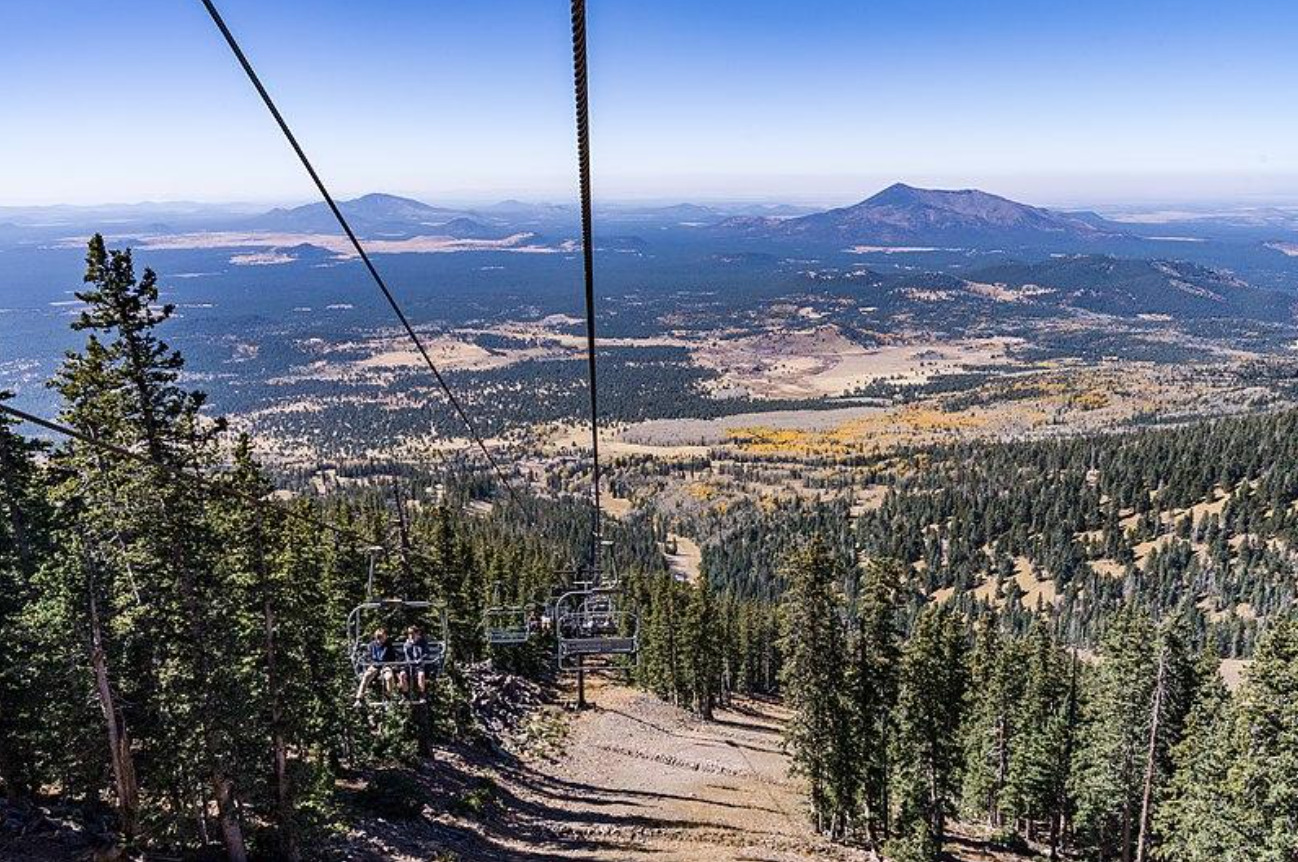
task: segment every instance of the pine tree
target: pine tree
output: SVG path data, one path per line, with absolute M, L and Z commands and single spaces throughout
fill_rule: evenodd
M 108 251 L 98 234 L 89 242 L 85 280 L 90 287 L 76 295 L 87 305 L 73 328 L 91 333 L 83 354 L 68 354 L 57 383 L 67 405 L 66 418 L 88 435 L 146 454 L 149 467 L 106 464 L 100 452 L 76 443 L 70 447 L 71 464 L 84 476 L 92 474 L 100 488 L 111 488 L 111 500 L 103 495 L 82 508 L 80 542 L 93 632 L 91 654 L 110 735 L 120 737 L 113 750 L 120 796 L 128 796 L 129 746 L 119 740 L 129 724 L 100 656 L 116 652 L 107 635 L 106 618 L 127 634 L 119 645 L 124 666 L 118 676 L 144 688 L 133 697 L 155 749 L 150 765 L 167 773 L 175 799 L 213 802 L 226 853 L 237 862 L 247 857 L 230 735 L 241 720 L 232 702 L 221 696 L 222 669 L 237 658 L 229 649 L 230 621 L 222 616 L 224 588 L 213 576 L 217 544 L 201 492 L 180 476 L 201 474 L 213 464 L 215 437 L 222 427 L 201 417 L 204 397 L 176 386 L 184 359 L 156 336 L 155 329 L 169 319 L 175 307 L 160 305 L 156 275 L 148 269 L 137 282 L 130 251 Z
M 962 792 L 965 810 L 976 816 L 984 818 L 991 827 L 998 828 L 1003 825 L 1005 812 L 1016 807 L 1004 797 L 1009 784 L 1012 755 L 1017 753 L 1019 711 L 1024 687 L 1022 654 L 1017 640 L 1006 638 L 1000 631 L 996 617 L 988 616 L 976 628 L 971 654 L 965 723 Z
M 1237 755 L 1230 772 L 1230 790 L 1235 802 L 1231 809 L 1244 836 L 1249 858 L 1261 862 L 1289 862 L 1298 857 L 1298 742 L 1298 620 L 1289 618 L 1273 622 L 1260 640 L 1238 697 L 1236 735 L 1232 748 Z
M 901 567 L 891 560 L 871 560 L 866 563 L 856 607 L 857 627 L 851 666 L 852 716 L 855 766 L 858 772 L 863 826 L 868 840 L 877 847 L 888 835 L 892 765 L 889 757 L 894 732 L 893 711 L 897 701 L 900 652 L 899 614 Z
M 841 685 L 845 669 L 842 604 L 836 585 L 836 567 L 823 541 L 814 540 L 787 555 L 784 570 L 788 585 L 782 603 L 782 651 L 785 657 L 780 684 L 791 715 L 784 731 L 794 771 L 807 778 L 813 814 L 818 830 L 837 837 L 845 833 L 856 795 L 850 736 L 849 708 Z
M 898 814 L 897 837 L 888 845 L 889 855 L 905 862 L 933 861 L 940 856 L 948 816 L 953 813 L 958 787 L 960 756 L 960 730 L 967 679 L 964 629 L 958 616 L 946 605 L 930 605 L 921 610 L 902 652 L 897 717 L 896 749 Z
M 1148 847 L 1149 825 L 1154 819 L 1158 790 L 1170 770 L 1170 752 L 1182 728 L 1191 684 L 1190 666 L 1178 621 L 1172 620 L 1158 633 L 1146 612 L 1129 606 L 1113 617 L 1105 636 L 1085 723 L 1083 741 L 1074 778 L 1074 792 L 1078 801 L 1078 822 L 1087 840 L 1105 855 L 1131 860 L 1141 852 L 1143 834 Z
M 1070 771 L 1070 736 L 1075 718 L 1071 673 L 1077 666 L 1068 660 L 1045 626 L 1037 622 L 1026 639 L 1021 657 L 1022 688 L 1015 709 L 1014 724 L 1018 731 L 1009 764 L 1009 788 L 1010 808 L 1015 819 L 1026 823 L 1028 840 L 1037 839 L 1037 824 L 1044 820 L 1048 825 L 1052 858 L 1058 853 L 1063 820 L 1068 810 L 1067 788 Z
M 1230 781 L 1231 766 L 1240 760 L 1244 752 L 1237 748 L 1234 703 L 1219 675 L 1220 660 L 1212 652 L 1204 651 L 1196 668 L 1196 685 L 1182 738 L 1172 749 L 1172 775 L 1154 819 L 1155 830 L 1162 840 L 1155 850 L 1155 858 L 1169 862 L 1215 862 L 1220 859 L 1242 861 L 1252 858 L 1249 851 L 1252 844 L 1239 828 L 1250 816 L 1240 809 Z
M 41 562 L 50 555 L 50 511 L 43 489 L 44 478 L 35 458 L 46 448 L 17 434 L 7 416 L 0 413 L 0 643 L 15 645 L 26 642 L 21 615 L 33 596 L 34 581 Z M 6 797 L 12 802 L 29 796 L 37 784 L 30 752 L 37 750 L 30 729 L 37 726 L 41 705 L 27 650 L 7 649 L 0 653 L 0 778 Z M 0 391 L 0 404 L 12 398 L 12 393 Z
M 689 590 L 690 597 L 685 616 L 683 635 L 686 645 L 691 708 L 704 719 L 711 720 L 720 689 L 722 648 L 720 627 L 716 605 L 705 574 L 699 580 L 698 584 Z

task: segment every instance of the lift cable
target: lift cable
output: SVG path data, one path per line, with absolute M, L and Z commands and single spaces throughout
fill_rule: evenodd
M 99 451 L 163 470 L 175 479 L 195 486 L 203 493 L 244 501 L 262 510 L 270 510 L 284 517 L 328 532 L 362 546 L 375 546 L 372 539 L 352 530 L 277 504 L 270 500 L 230 487 L 219 485 L 211 478 L 187 472 L 180 467 L 159 461 L 150 456 L 104 440 L 73 427 L 43 418 L 0 402 L 0 413 L 82 443 Z M 426 563 L 437 564 L 433 558 L 414 553 Z
M 592 232 L 592 209 L 588 75 L 585 0 L 571 0 L 571 15 L 575 103 L 584 277 L 592 459 L 592 499 L 593 505 L 592 566 L 597 565 L 601 536 L 601 518 L 598 404 L 597 400 L 595 299 L 594 286 L 594 250 Z
M 219 12 L 211 0 L 201 0 L 213 21 L 313 182 L 352 246 L 415 346 L 468 432 L 472 440 L 483 453 L 497 477 L 516 504 L 526 513 L 527 509 L 511 483 L 477 431 L 464 408 L 431 358 L 430 354 L 334 199 Z

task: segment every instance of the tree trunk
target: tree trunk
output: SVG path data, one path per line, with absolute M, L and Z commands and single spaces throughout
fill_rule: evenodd
M 139 799 L 129 731 L 113 693 L 103 640 L 102 623 L 99 613 L 94 563 L 87 547 L 84 551 L 88 583 L 91 636 L 91 660 L 99 703 L 105 720 L 120 821 L 120 830 L 125 840 L 131 841 L 137 832 Z
M 1121 820 L 1121 856 L 1122 862 L 1132 862 L 1131 843 L 1131 838 L 1132 816 L 1130 799 L 1123 801 Z
M 1149 836 L 1156 755 L 1161 718 L 1166 662 L 1166 650 L 1160 650 L 1159 661 L 1152 710 L 1149 740 L 1147 748 L 1138 839 L 1136 853 L 1136 862 L 1145 862 L 1150 835 Z
M 278 667 L 275 637 L 275 615 L 269 592 L 268 575 L 263 549 L 260 522 L 254 525 L 254 557 L 262 587 L 267 593 L 264 600 L 264 650 L 270 702 L 270 719 L 277 826 L 281 851 L 285 860 L 296 862 L 300 857 L 293 820 L 292 790 L 289 779 L 287 761 L 287 742 L 284 735 L 283 700 Z
M 23 763 L 23 759 L 16 750 L 11 739 L 7 735 L 0 739 L 0 781 L 4 781 L 6 798 L 10 802 L 16 802 L 29 794 L 31 790 Z M 19 567 L 25 579 L 32 570 L 32 555 L 27 536 L 25 521 L 18 505 L 11 505 L 9 509 L 10 519 L 10 527 L 18 557 Z M 0 700 L 0 727 L 4 727 L 3 709 L 4 705 Z M 11 469 L 6 461 L 6 470 Z
M 229 862 L 247 862 L 247 853 L 237 811 L 237 805 L 234 794 L 233 782 L 218 772 L 213 775 L 213 784 L 222 836 Z

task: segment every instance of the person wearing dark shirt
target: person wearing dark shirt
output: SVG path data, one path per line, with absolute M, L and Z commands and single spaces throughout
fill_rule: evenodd
M 369 663 L 362 675 L 356 694 L 355 703 L 358 706 L 362 704 L 369 687 L 375 677 L 382 677 L 385 694 L 391 696 L 394 678 L 393 664 L 396 660 L 396 652 L 384 629 L 380 628 L 374 632 L 373 638 L 366 647 L 366 657 Z
M 425 695 L 427 688 L 427 664 L 432 658 L 431 649 L 428 641 L 418 626 L 410 626 L 407 631 L 407 637 L 403 645 L 404 659 L 407 665 L 400 673 L 399 684 L 403 692 L 409 691 L 409 674 L 413 672 L 420 695 Z

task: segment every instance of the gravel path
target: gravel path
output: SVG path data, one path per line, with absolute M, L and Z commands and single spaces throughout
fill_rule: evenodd
M 594 707 L 574 719 L 563 754 L 554 764 L 532 764 L 528 772 L 514 774 L 509 782 L 522 803 L 508 815 L 531 839 L 514 847 L 539 859 L 618 860 L 788 862 L 795 860 L 866 860 L 869 854 L 835 846 L 811 834 L 799 786 L 787 777 L 787 757 L 780 751 L 780 707 L 750 700 L 718 712 L 714 723 L 704 723 L 647 695 L 617 686 L 593 690 Z

